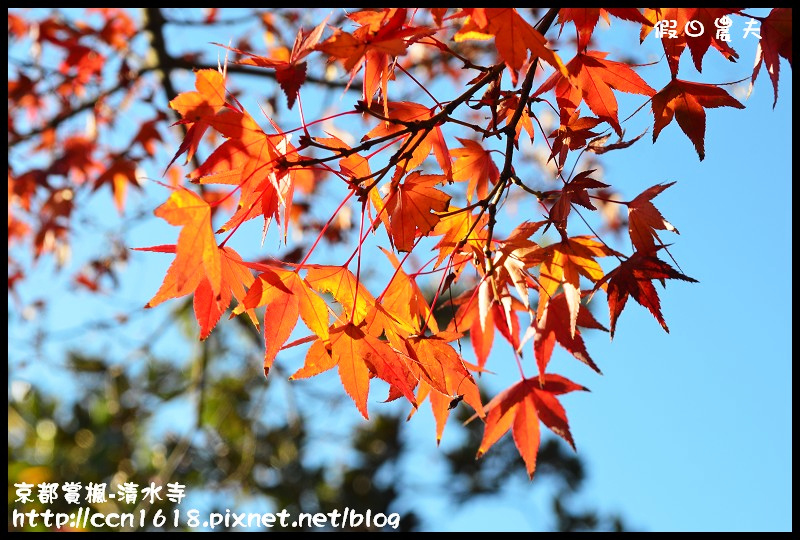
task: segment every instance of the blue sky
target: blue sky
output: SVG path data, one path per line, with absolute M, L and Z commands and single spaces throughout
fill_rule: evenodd
M 786 530 L 791 529 L 792 477 L 791 298 L 791 69 L 782 61 L 780 96 L 776 108 L 772 109 L 772 87 L 763 71 L 749 100 L 744 98 L 747 82 L 725 87 L 746 105 L 746 110 L 716 109 L 707 112 L 706 159 L 700 163 L 689 140 L 673 121 L 653 145 L 649 133 L 630 150 L 610 153 L 603 160 L 603 177 L 629 199 L 656 183 L 678 181 L 653 201 L 667 219 L 681 231 L 680 236 L 667 233 L 670 250 L 684 272 L 701 283 L 668 282 L 660 297 L 670 334 L 666 334 L 646 310 L 631 300 L 619 320 L 613 344 L 603 332 L 586 333 L 588 349 L 605 374 L 598 376 L 557 349 L 551 368 L 589 387 L 592 391 L 563 397 L 580 456 L 588 465 L 589 478 L 585 500 L 605 511 L 620 511 L 631 526 L 648 530 Z M 96 299 L 81 295 L 82 309 L 74 310 L 74 295 L 54 295 L 48 323 L 57 334 L 73 327 L 79 319 L 95 320 L 101 310 L 134 310 L 152 296 L 169 262 L 169 256 L 134 252 L 120 297 Z M 515 501 L 479 499 L 456 511 L 433 501 L 426 525 L 431 530 L 498 529 L 540 530 L 548 525 Z M 685 53 L 679 76 L 688 80 L 723 83 L 750 76 L 756 41 L 741 39 L 741 30 L 732 32 L 732 45 L 742 57 L 737 64 L 728 63 L 712 50 L 707 54 L 702 76 L 695 71 Z M 440 463 L 427 406 L 407 427 L 408 438 L 419 445 L 420 469 Z M 612 29 L 598 28 L 601 48 L 611 51 L 611 58 L 621 59 L 636 28 L 614 19 Z M 155 220 L 130 234 L 132 246 L 171 242 L 176 231 Z M 48 381 L 48 366 L 41 358 L 14 372 L 20 379 Z M 641 68 L 643 75 L 657 90 L 669 80 L 663 58 L 658 65 Z M 647 107 L 624 126 L 636 135 L 653 122 Z M 640 97 L 620 96 L 620 119 L 644 103 Z M 165 195 L 158 187 L 136 202 L 138 208 L 155 207 Z M 516 371 L 499 370 L 494 391 L 513 383 Z M 151 327 L 168 313 L 166 308 L 137 315 Z M 338 409 L 344 426 L 359 421 L 354 407 Z M 602 322 L 608 320 L 604 296 L 599 295 L 594 310 Z M 641 49 L 658 61 L 660 53 L 650 37 Z M 501 346 L 490 361 L 498 366 L 511 352 Z M 370 411 L 379 412 L 380 389 L 371 394 Z M 304 106 L 315 101 L 312 87 L 303 88 Z M 66 340 L 50 345 L 56 355 L 71 343 Z M 56 314 L 68 306 L 73 316 L 66 319 Z M 192 81 L 187 76 L 177 87 L 189 90 Z M 624 238 L 619 249 L 631 251 Z
M 700 281 L 699 285 L 672 281 L 660 295 L 670 334 L 666 334 L 643 307 L 629 304 L 621 316 L 613 343 L 597 332 L 587 340 L 589 350 L 605 374 L 599 378 L 562 354 L 566 361 L 552 366 L 591 388 L 591 394 L 573 394 L 563 397 L 581 458 L 586 459 L 590 473 L 588 500 L 601 501 L 604 508 L 620 509 L 633 527 L 655 530 L 791 530 L 792 497 L 791 232 L 791 71 L 783 62 L 777 108 L 772 109 L 773 93 L 763 71 L 749 100 L 741 99 L 747 83 L 729 90 L 747 106 L 741 111 L 718 109 L 707 112 L 706 160 L 699 162 L 688 139 L 673 122 L 660 135 L 655 145 L 643 140 L 633 150 L 609 154 L 604 163 L 606 179 L 632 196 L 659 182 L 678 181 L 653 201 L 682 235 L 669 235 L 670 249 L 685 273 Z M 683 57 L 679 78 L 709 82 L 730 82 L 749 75 L 754 46 L 732 31 L 732 44 L 742 56 L 739 64 L 730 64 L 711 51 L 706 57 L 702 79 Z M 490 521 L 514 528 L 538 528 L 537 520 L 500 502 L 487 506 L 483 502 L 468 506 L 450 526 L 459 530 L 499 511 Z M 596 313 L 607 313 L 604 298 Z

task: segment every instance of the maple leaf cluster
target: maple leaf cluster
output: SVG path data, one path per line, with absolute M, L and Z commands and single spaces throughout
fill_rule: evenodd
M 167 116 L 163 111 L 141 122 L 137 130 L 107 145 L 103 132 L 113 127 L 118 120 L 104 104 L 113 93 L 132 94 L 137 91 L 137 83 L 125 58 L 130 52 L 130 42 L 141 30 L 128 12 L 119 8 L 90 8 L 86 12 L 92 21 L 73 24 L 56 12 L 38 21 L 18 13 L 8 12 L 9 45 L 14 41 L 22 42 L 31 52 L 31 66 L 25 63 L 15 69 L 9 48 L 8 114 L 9 167 L 8 184 L 9 291 L 13 292 L 14 283 L 25 278 L 26 263 L 11 255 L 12 247 L 30 245 L 33 264 L 46 255 L 53 255 L 59 268 L 65 266 L 71 256 L 70 242 L 74 226 L 74 215 L 88 195 L 109 190 L 120 216 L 124 211 L 129 188 L 141 190 L 141 161 L 154 155 L 158 144 L 164 142 L 158 127 L 166 124 Z M 107 254 L 90 261 L 74 277 L 74 283 L 91 291 L 101 291 L 100 278 L 106 276 L 115 279 L 113 268 L 127 259 L 127 250 L 114 248 L 114 255 Z M 83 112 L 93 113 L 84 130 L 63 129 Z M 11 160 L 12 149 L 26 145 L 23 160 Z M 112 90 L 96 91 L 108 78 L 116 83 Z
M 176 244 L 139 248 L 174 255 L 161 285 L 146 307 L 191 294 L 201 339 L 207 338 L 225 313 L 244 314 L 264 333 L 264 373 L 268 376 L 282 350 L 307 344 L 304 364 L 293 369 L 292 381 L 336 369 L 343 388 L 365 419 L 374 378 L 387 388 L 386 401 L 407 400 L 413 413 L 429 400 L 440 441 L 450 412 L 463 401 L 485 425 L 478 458 L 509 430 L 532 478 L 540 439 L 539 421 L 575 447 L 560 395 L 587 389 L 549 370 L 556 344 L 597 373 L 601 370 L 589 353 L 582 332 L 592 329 L 614 334 L 629 297 L 644 306 L 668 332 L 654 280 L 696 281 L 664 260 L 671 255 L 662 235 L 678 232 L 652 201 L 675 182 L 658 183 L 626 202 L 580 157 L 628 148 L 643 136 L 625 140 L 618 96 L 623 93 L 640 98 L 640 111 L 649 103 L 653 118 L 653 142 L 674 118 L 703 160 L 707 108 L 744 106 L 721 86 L 676 78 L 687 47 L 697 71 L 711 48 L 731 61 L 739 56 L 726 41 L 679 32 L 676 39 L 663 38 L 664 63 L 671 80 L 658 91 L 627 61 L 614 60 L 608 52 L 591 49 L 597 21 L 639 25 L 643 41 L 661 20 L 701 20 L 711 29 L 717 17 L 748 16 L 739 9 L 662 8 L 580 8 L 547 10 L 535 24 L 518 8 L 389 8 L 355 11 L 331 28 L 328 17 L 309 31 L 299 30 L 292 45 L 261 56 L 242 46 L 219 46 L 234 62 L 194 72 L 195 90 L 178 94 L 168 103 L 185 134 L 169 166 L 183 156 L 190 167 L 186 184 L 173 183 L 169 197 L 154 214 L 180 229 Z M 325 177 L 338 183 L 347 192 L 327 222 L 316 225 L 317 239 L 305 252 L 248 261 L 226 244 L 244 223 L 257 219 L 265 237 L 272 226 L 284 243 L 309 203 L 297 200 L 297 192 L 312 195 Z M 262 127 L 231 91 L 230 74 L 238 67 L 268 71 L 285 95 L 287 108 L 299 107 L 302 126 L 290 130 L 271 119 Z M 347 89 L 360 79 L 360 98 L 341 114 L 311 121 L 303 117 L 301 89 L 309 82 L 309 64 L 317 59 L 344 71 Z M 777 8 L 761 21 L 763 35 L 752 81 L 765 64 L 777 92 L 779 56 L 791 61 L 791 9 Z M 522 179 L 521 131 L 546 145 L 557 189 L 536 190 Z M 510 344 L 514 358 L 496 359 L 493 369 L 518 369 L 520 380 L 484 403 L 478 386 L 498 335 Z M 318 261 L 316 248 L 337 229 L 337 220 L 350 211 L 360 222 L 352 255 L 340 264 Z M 630 255 L 613 248 L 597 233 L 575 235 L 571 224 L 588 212 L 603 213 L 609 229 L 628 229 Z M 458 76 L 449 62 L 463 65 L 460 93 L 442 103 L 411 71 L 432 69 L 438 60 L 447 76 Z M 96 178 L 94 188 L 109 184 L 121 211 L 136 168 L 122 156 Z M 34 171 L 9 177 L 9 243 L 12 239 L 12 194 L 18 206 L 52 171 Z M 44 235 L 62 235 L 71 208 L 69 192 L 53 192 Z M 512 197 L 526 205 L 529 217 L 501 236 L 497 220 Z M 357 141 L 330 127 L 339 116 L 359 117 L 366 126 Z M 544 37 L 554 24 L 566 35 L 575 30 L 574 54 Z M 391 273 L 367 281 L 361 267 L 385 256 Z M 401 81 L 417 86 L 431 99 L 423 103 L 397 97 Z M 89 158 L 71 157 L 62 167 L 85 176 L 98 165 Z M 605 296 L 609 315 L 608 329 L 588 307 L 597 296 Z M 14 81 L 14 100 L 35 108 L 22 79 Z M 143 125 L 137 139 L 145 149 L 159 137 L 153 126 Z M 545 130 L 541 119 L 549 109 L 557 110 L 558 128 Z M 468 336 L 477 362 L 471 364 L 462 353 L 461 341 Z M 426 296 L 422 279 L 435 275 L 435 293 Z M 430 261 L 420 265 L 412 255 L 430 251 Z M 203 143 L 214 148 L 205 159 L 198 158 Z M 530 342 L 535 363 L 522 353 Z M 95 68 L 83 67 L 83 81 Z M 613 131 L 620 141 L 606 143 Z M 224 224 L 213 224 L 226 211 Z

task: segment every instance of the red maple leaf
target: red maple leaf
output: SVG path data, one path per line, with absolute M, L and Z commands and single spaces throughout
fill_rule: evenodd
M 590 210 L 596 210 L 589 197 L 587 190 L 592 189 L 607 188 L 610 186 L 590 177 L 597 169 L 590 169 L 577 174 L 568 182 L 564 186 L 558 194 L 558 199 L 551 208 L 549 214 L 549 222 L 554 224 L 559 231 L 566 232 L 567 220 L 570 213 L 573 203 L 578 204 Z
M 300 88 L 306 79 L 307 63 L 302 60 L 312 52 L 322 36 L 328 17 L 311 31 L 307 33 L 301 29 L 296 36 L 291 52 L 282 47 L 274 52 L 271 57 L 265 57 L 219 44 L 215 44 L 247 57 L 237 62 L 237 64 L 248 65 L 275 69 L 275 77 L 287 97 L 287 107 L 291 109 L 297 97 Z
M 609 14 L 621 19 L 652 26 L 652 23 L 645 18 L 643 16 L 637 8 L 560 8 L 558 19 L 562 27 L 562 31 L 565 23 L 571 21 L 575 24 L 578 35 L 578 50 L 582 51 L 586 49 L 601 15 L 606 22 L 610 24 L 609 18 Z
M 613 339 L 618 318 L 624 308 L 629 296 L 633 297 L 636 302 L 648 309 L 665 330 L 669 331 L 660 309 L 660 301 L 656 290 L 651 281 L 657 278 L 665 286 L 665 279 L 678 279 L 694 283 L 698 281 L 672 268 L 669 264 L 659 259 L 654 255 L 635 252 L 632 256 L 606 275 L 596 283 L 594 291 L 607 283 L 607 294 L 610 313 L 610 334 Z
M 655 24 L 660 21 L 669 21 L 669 28 L 675 31 L 674 37 L 665 31 L 662 42 L 673 77 L 677 76 L 680 56 L 688 45 L 696 68 L 702 72 L 702 61 L 708 49 L 712 46 L 731 62 L 736 61 L 738 54 L 724 39 L 717 35 L 715 21 L 722 17 L 739 12 L 740 8 L 647 8 L 644 13 L 645 18 L 651 23 L 642 27 L 640 38 L 642 42 L 653 29 Z
M 569 150 L 576 150 L 584 147 L 589 139 L 598 135 L 598 134 L 590 130 L 602 122 L 599 118 L 589 117 L 580 117 L 580 112 L 577 108 L 572 111 L 564 110 L 561 113 L 561 123 L 560 127 L 552 132 L 548 137 L 554 139 L 551 145 L 551 152 L 550 159 L 555 159 L 560 169 L 564 164 Z
M 591 358 L 579 331 L 576 327 L 575 334 L 570 334 L 570 312 L 564 293 L 555 296 L 549 302 L 537 324 L 529 328 L 528 332 L 534 331 L 534 341 L 533 346 L 539 372 L 544 373 L 552 355 L 555 343 L 557 342 L 577 359 L 600 374 L 600 370 Z M 584 308 L 579 311 L 576 321 L 577 326 L 608 331 L 605 327 L 599 323 L 588 309 Z
M 669 84 L 652 97 L 652 108 L 655 120 L 653 135 L 654 143 L 661 131 L 676 117 L 678 124 L 693 143 L 700 159 L 703 160 L 705 155 L 704 144 L 706 117 L 704 108 L 713 108 L 726 106 L 743 109 L 744 105 L 732 97 L 723 89 L 715 85 L 689 82 L 678 79 L 672 79 Z
M 489 184 L 495 184 L 499 179 L 500 175 L 498 167 L 494 162 L 490 152 L 484 149 L 479 142 L 467 139 L 458 138 L 464 147 L 454 149 L 450 152 L 456 159 L 452 167 L 453 180 L 457 182 L 467 181 L 466 197 L 468 202 L 472 201 L 473 195 L 477 193 L 479 200 L 487 197 Z
M 678 230 L 669 222 L 665 219 L 651 201 L 655 197 L 663 191 L 673 185 L 675 181 L 665 184 L 658 184 L 647 189 L 627 204 L 628 210 L 629 232 L 634 249 L 644 254 L 653 254 L 664 245 L 658 236 L 655 230 L 667 230 L 679 234 Z M 655 245 L 655 240 L 659 241 L 659 247 Z
M 514 441 L 525 463 L 530 479 L 534 475 L 540 439 L 539 419 L 555 433 L 575 448 L 565 412 L 556 396 L 576 390 L 589 391 L 584 387 L 576 384 L 561 376 L 552 374 L 545 374 L 540 378 L 523 379 L 494 397 L 485 407 L 487 412 L 484 433 L 477 455 L 478 459 L 511 428 Z
M 773 8 L 769 15 L 761 20 L 760 31 L 761 38 L 758 44 L 756 59 L 751 81 L 751 89 L 763 63 L 771 78 L 774 90 L 774 101 L 773 108 L 776 104 L 778 96 L 778 87 L 780 64 L 780 56 L 787 58 L 791 67 L 792 63 L 792 8 Z

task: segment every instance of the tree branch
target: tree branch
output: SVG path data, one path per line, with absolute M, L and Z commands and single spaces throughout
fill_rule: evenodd
M 167 96 L 167 100 L 170 101 L 175 98 L 177 94 L 171 81 L 170 75 L 173 69 L 180 67 L 175 59 L 167 52 L 165 38 L 163 29 L 167 22 L 159 8 L 153 7 L 151 8 L 144 8 L 145 20 L 146 18 L 145 29 L 151 34 L 151 46 L 157 57 L 157 70 L 161 72 L 163 77 L 162 83 Z

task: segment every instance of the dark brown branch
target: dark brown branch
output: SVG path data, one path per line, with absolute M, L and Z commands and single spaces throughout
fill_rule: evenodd
M 340 150 L 331 156 L 304 160 L 296 162 L 286 161 L 280 165 L 285 167 L 302 166 L 307 166 L 324 163 L 345 157 L 368 149 L 376 144 L 398 138 L 424 130 L 430 130 L 444 122 L 457 107 L 467 101 L 480 89 L 501 73 L 504 68 L 504 64 L 497 64 L 483 74 L 481 79 L 468 90 L 447 105 L 438 113 L 425 120 L 418 121 L 397 132 L 375 139 L 368 140 L 357 146 L 347 149 Z
M 145 29 L 151 34 L 151 47 L 156 54 L 157 60 L 157 65 L 156 69 L 162 73 L 162 83 L 168 102 L 172 101 L 178 95 L 171 81 L 171 74 L 174 69 L 180 68 L 178 60 L 169 54 L 167 50 L 164 32 L 164 27 L 167 22 L 159 8 L 145 8 L 145 16 L 146 20 Z M 192 162 L 195 168 L 199 168 L 201 162 L 196 152 L 192 157 Z M 181 125 L 184 135 L 188 132 L 185 125 Z M 205 188 L 201 184 L 200 189 L 202 193 Z
M 179 26 L 217 26 L 236 25 L 243 24 L 257 20 L 264 14 L 268 12 L 267 11 L 255 11 L 246 15 L 224 19 L 207 20 L 197 19 L 165 19 L 168 24 Z
M 493 260 L 491 256 L 491 246 L 496 218 L 497 205 L 503 193 L 513 182 L 513 157 L 515 146 L 517 125 L 521 119 L 528 102 L 532 89 L 534 77 L 539 61 L 538 57 L 531 63 L 519 92 L 519 103 L 513 115 L 503 130 L 506 136 L 506 147 L 504 165 L 497 183 L 492 193 L 487 197 L 488 203 L 485 209 L 488 210 L 489 220 L 487 227 L 488 234 L 485 246 L 485 252 L 487 259 L 487 274 L 491 274 L 493 270 Z M 551 8 L 534 27 L 542 34 L 546 33 L 556 18 L 559 8 Z M 496 194 L 498 186 L 502 186 Z
M 164 26 L 167 22 L 159 8 L 145 8 L 145 16 L 146 20 L 145 29 L 150 33 L 151 39 L 151 46 L 157 57 L 157 69 L 162 73 L 163 79 L 162 83 L 169 102 L 178 95 L 171 81 L 170 75 L 173 69 L 179 67 L 177 62 L 167 51 L 164 33 Z

